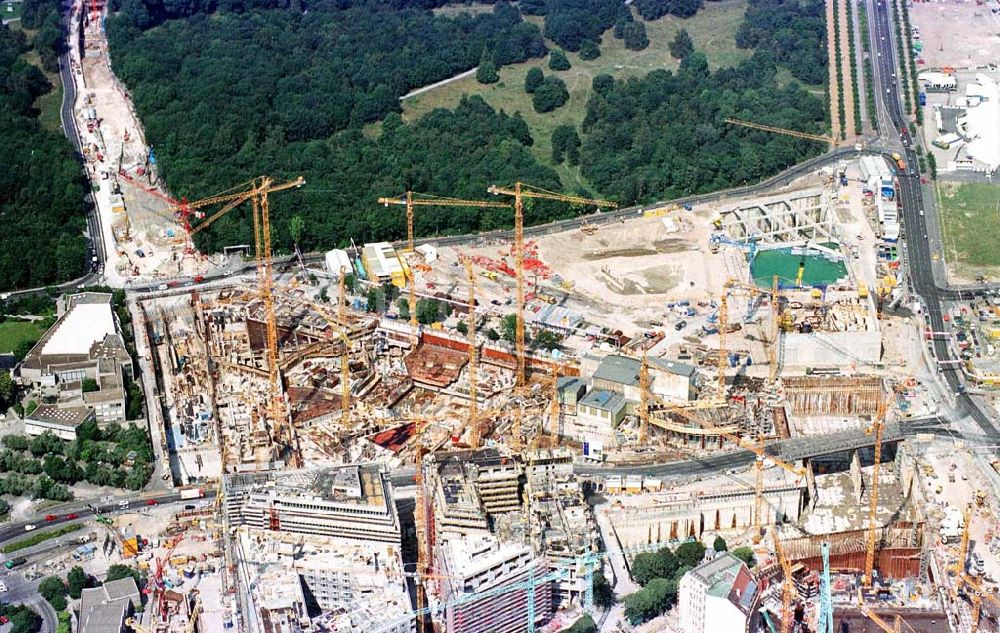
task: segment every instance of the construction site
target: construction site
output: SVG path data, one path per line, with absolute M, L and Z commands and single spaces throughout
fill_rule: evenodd
M 205 289 L 154 293 L 138 303 L 163 399 L 165 445 L 176 481 L 184 485 L 222 485 L 224 549 L 230 560 L 223 617 L 239 612 L 234 625 L 246 631 L 491 631 L 558 630 L 594 607 L 593 576 L 601 572 L 624 596 L 634 556 L 718 536 L 753 549 L 756 564 L 741 571 L 728 555 L 704 560 L 726 579 L 749 578 L 735 604 L 746 630 L 823 630 L 837 621 L 871 629 L 898 616 L 917 632 L 986 624 L 994 594 L 983 589 L 997 563 L 989 514 L 992 473 L 958 462 L 953 445 L 931 434 L 945 399 L 921 350 L 924 335 L 900 277 L 892 182 L 877 156 L 813 174 L 770 196 L 697 207 L 655 207 L 529 239 L 520 223 L 523 200 L 534 196 L 601 208 L 607 204 L 515 185 L 479 202 L 407 194 L 382 199 L 406 207 L 410 218 L 424 206 L 507 206 L 516 219 L 513 237 L 370 244 L 327 253 L 321 265 L 275 268 L 268 248 L 267 196 L 302 183 L 261 179 L 219 204 L 221 213 L 250 200 L 262 231 L 256 249 L 258 272 Z M 715 630 L 689 625 L 684 614 L 698 594 L 694 580 L 676 608 L 653 621 L 685 631 Z M 730 465 L 657 474 L 654 464 L 693 458 Z M 950 503 L 960 498 L 978 499 L 975 509 Z
M 586 612 L 605 630 L 743 631 L 968 631 L 993 629 L 1000 546 L 995 527 L 997 472 L 956 440 L 934 433 L 950 399 L 925 351 L 929 336 L 900 265 L 902 230 L 893 165 L 877 154 L 818 170 L 758 196 L 620 210 L 612 203 L 542 190 L 523 183 L 499 183 L 475 200 L 383 191 L 377 203 L 407 215 L 407 240 L 356 245 L 279 267 L 271 252 L 269 197 L 306 183 L 262 178 L 202 200 L 177 200 L 166 192 L 128 94 L 111 72 L 98 2 L 77 7 L 71 27 L 78 127 L 109 254 L 104 276 L 115 282 L 165 280 L 135 302 L 163 419 L 160 441 L 185 504 L 180 512 L 149 506 L 106 520 L 105 555 L 133 561 L 148 574 L 151 608 L 131 623 L 135 631 L 308 631 L 498 633 L 565 629 Z M 677 604 L 641 625 L 620 602 L 639 589 L 631 567 L 638 556 L 717 538 L 754 554 L 748 561 L 712 548 L 680 578 Z M 514 231 L 441 239 L 414 235 L 414 216 L 450 206 L 510 213 Z M 194 250 L 192 237 L 229 212 L 250 205 L 256 241 L 208 257 Z M 570 224 L 526 230 L 523 207 L 533 199 L 571 205 L 585 217 Z M 620 603 L 609 608 L 594 604 L 595 575 L 607 579 Z M 241 265 L 252 255 L 257 273 L 200 282 Z M 983 383 L 995 373 L 981 360 Z M 789 131 L 729 120 L 779 134 Z M 217 504 L 200 498 L 217 487 Z

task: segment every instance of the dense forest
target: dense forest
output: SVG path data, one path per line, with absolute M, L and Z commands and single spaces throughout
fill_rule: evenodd
M 305 220 L 300 246 L 311 249 L 354 240 L 398 239 L 405 236 L 405 216 L 401 207 L 384 207 L 375 203 L 377 196 L 400 194 L 406 189 L 469 198 L 484 198 L 489 184 L 508 184 L 520 179 L 551 189 L 561 188 L 556 172 L 539 164 L 529 149 L 532 139 L 522 118 L 496 112 L 478 96 L 464 99 L 454 111 L 439 109 L 407 126 L 396 113 L 386 116 L 379 139 L 368 139 L 357 129 L 346 130 L 321 140 L 292 142 L 270 135 L 260 141 L 249 140 L 234 154 L 207 161 L 180 157 L 179 164 L 193 163 L 190 173 L 202 172 L 203 181 L 220 190 L 250 174 L 267 173 L 279 176 L 304 176 L 308 184 L 304 188 L 274 196 L 272 205 L 279 217 L 274 221 L 279 246 L 290 246 L 289 219 L 297 214 Z M 455 208 L 416 213 L 417 234 L 462 233 L 512 225 L 513 212 Z M 231 214 L 212 225 L 199 247 L 213 250 L 227 244 L 249 242 L 250 223 Z M 562 205 L 540 204 L 525 209 L 527 220 L 536 223 L 571 212 Z
M 761 179 L 823 150 L 813 142 L 730 126 L 722 120 L 731 117 L 820 133 L 825 129 L 825 104 L 795 83 L 780 89 L 775 81 L 776 66 L 767 53 L 757 53 L 735 68 L 723 68 L 711 73 L 703 54 L 696 52 L 685 57 L 677 73 L 657 70 L 640 79 L 616 81 L 607 76 L 597 76 L 582 127 L 585 137 L 581 154 L 582 172 L 600 192 L 624 203 L 646 202 L 716 190 Z
M 479 97 L 467 97 L 453 110 L 437 110 L 407 125 L 399 116 L 398 96 L 478 64 L 489 64 L 480 82 L 503 81 L 492 68 L 548 53 L 538 28 L 522 19 L 521 13 L 544 16 L 544 35 L 566 50 L 594 47 L 608 29 L 622 39 L 642 25 L 619 0 L 523 0 L 516 6 L 497 1 L 491 12 L 447 17 L 432 12 L 443 0 L 324 0 L 304 11 L 298 1 L 121 0 L 120 12 L 108 21 L 116 73 L 127 83 L 158 156 L 161 175 L 175 195 L 206 196 L 263 173 L 279 178 L 306 177 L 307 187 L 275 196 L 273 204 L 277 248 L 290 246 L 292 217 L 305 221 L 299 244 L 309 250 L 357 240 L 402 238 L 405 224 L 402 210 L 376 205 L 376 198 L 410 189 L 433 194 L 480 198 L 489 184 L 521 180 L 548 188 L 561 188 L 556 173 L 536 160 L 528 127 L 518 114 L 495 111 Z M 821 150 L 808 142 L 730 127 L 721 120 L 730 115 L 819 133 L 825 129 L 823 103 L 794 83 L 781 88 L 776 78 L 779 63 L 799 75 L 786 54 L 776 54 L 790 24 L 808 23 L 815 8 L 788 0 L 752 0 L 740 44 L 760 46 L 752 58 L 738 67 L 709 72 L 703 55 L 677 49 L 684 60 L 679 72 L 657 71 L 644 78 L 619 81 L 598 75 L 582 129 L 559 129 L 552 159 L 577 164 L 598 193 L 624 204 L 722 188 L 764 177 Z M 469 232 L 511 225 L 510 214 L 454 209 L 417 214 L 417 234 Z M 209 250 L 249 241 L 249 223 L 234 213 L 199 235 L 199 247 Z M 524 82 L 540 112 L 558 106 L 565 89 L 539 71 Z M 642 15 L 693 15 L 702 0 L 642 0 L 635 9 Z M 538 204 L 527 209 L 527 221 L 538 222 L 580 212 L 562 205 Z M 375 134 L 363 124 L 381 121 Z M 768 13 L 767 2 L 784 8 Z
M 34 100 L 54 88 L 41 71 L 25 61 L 23 55 L 34 47 L 46 67 L 57 67 L 57 52 L 60 42 L 58 13 L 51 3 L 25 2 L 24 24 L 38 30 L 30 43 L 23 32 L 0 26 L 0 174 L 0 268 L 0 290 L 40 286 L 75 278 L 84 271 L 86 257 L 84 196 L 86 191 L 83 173 L 70 144 L 61 134 L 41 129 Z
M 794 77 L 808 84 L 821 85 L 828 79 L 827 65 L 828 61 L 825 22 L 825 5 L 823 0 L 749 0 L 749 6 L 736 38 L 737 46 L 770 53 L 778 63 L 788 68 Z
M 228 12 L 210 17 L 199 12 L 184 20 L 169 20 L 158 25 L 142 0 L 125 0 L 121 11 L 108 25 L 117 76 L 134 89 L 136 106 L 141 113 L 157 113 L 145 126 L 168 166 L 176 164 L 169 158 L 205 144 L 234 151 L 251 135 L 262 136 L 268 126 L 278 126 L 288 140 L 316 139 L 347 127 L 379 120 L 388 113 L 401 111 L 398 98 L 412 89 L 434 83 L 476 66 L 485 58 L 500 66 L 547 54 L 539 28 L 523 21 L 517 8 L 505 3 L 495 5 L 493 13 L 436 18 L 430 10 L 413 9 L 389 10 L 363 4 L 342 9 L 331 3 L 320 3 L 306 12 L 284 9 L 257 11 L 245 15 Z M 192 117 L 201 123 L 195 128 L 189 122 Z

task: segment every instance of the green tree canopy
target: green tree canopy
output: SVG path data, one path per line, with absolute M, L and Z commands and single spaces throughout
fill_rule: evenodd
M 637 51 L 643 50 L 649 46 L 649 41 L 644 24 L 640 22 L 631 22 L 623 26 L 622 31 L 622 37 L 625 47 L 630 50 Z
M 713 543 L 713 549 L 717 552 L 722 552 L 728 550 L 728 546 L 726 540 L 721 536 L 716 536 Z
M 634 625 L 649 620 L 661 614 L 672 606 L 677 600 L 677 585 L 675 581 L 662 578 L 654 578 L 643 589 L 625 597 L 625 617 Z
M 683 59 L 689 55 L 694 49 L 694 43 L 686 29 L 681 29 L 670 43 L 669 48 L 672 57 L 679 59 Z
M 92 586 L 93 580 L 80 566 L 74 566 L 67 575 L 68 593 L 73 599 L 79 599 L 81 595 L 82 589 L 87 588 Z
M 731 554 L 746 563 L 748 567 L 753 568 L 756 564 L 756 560 L 752 548 L 744 546 L 745 547 L 738 547 L 731 551 Z
M 553 49 L 550 54 L 548 65 L 551 70 L 560 71 L 570 70 L 571 66 L 570 62 L 565 53 L 560 49 Z
M 593 575 L 593 584 L 594 602 L 600 609 L 609 609 L 616 601 L 613 588 L 609 582 L 603 574 L 599 572 Z
M 528 68 L 525 78 L 525 82 L 524 89 L 526 93 L 530 94 L 534 92 L 544 79 L 544 74 L 541 68 L 535 67 Z
M 680 565 L 688 567 L 695 567 L 700 564 L 704 558 L 706 547 L 699 541 L 688 541 L 678 546 L 674 553 Z
M 561 164 L 565 157 L 572 166 L 578 164 L 580 156 L 579 152 L 582 143 L 574 125 L 570 124 L 563 124 L 558 126 L 553 130 L 551 142 L 552 144 L 552 159 L 555 164 Z
M 579 53 L 580 58 L 585 61 L 588 61 L 596 59 L 602 54 L 597 43 L 589 39 L 582 41 Z
M 496 65 L 491 59 L 486 59 L 481 62 L 477 69 L 476 75 L 477 81 L 481 84 L 490 84 L 497 83 L 500 79 Z
M 550 112 L 564 105 L 569 100 L 569 93 L 564 82 L 557 77 L 544 77 L 543 82 L 536 88 L 532 95 L 532 101 L 535 111 L 541 113 Z

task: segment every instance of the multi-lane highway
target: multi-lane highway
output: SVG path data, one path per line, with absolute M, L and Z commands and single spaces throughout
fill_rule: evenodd
M 897 142 L 906 161 L 907 170 L 898 174 L 899 184 L 897 196 L 906 232 L 906 261 L 914 294 L 921 296 L 925 307 L 927 324 L 933 332 L 946 332 L 942 302 L 955 297 L 959 291 L 940 288 L 934 278 L 934 261 L 931 255 L 931 239 L 928 229 L 922 187 L 917 166 L 917 153 L 909 136 L 909 116 L 904 113 L 899 101 L 899 82 L 910 80 L 906 77 L 896 78 L 897 68 L 894 23 L 890 16 L 888 4 L 885 0 L 876 0 L 875 4 L 867 3 L 873 27 L 870 31 L 872 50 L 876 51 L 875 68 L 875 96 L 882 125 L 880 129 L 884 142 Z M 947 337 L 935 337 L 932 344 L 932 351 L 949 389 L 954 393 L 961 411 L 972 418 L 987 437 L 1000 438 L 991 413 L 986 412 L 965 390 L 961 368 L 955 362 Z
M 960 295 L 959 290 L 939 287 L 935 279 L 931 245 L 934 236 L 929 237 L 926 211 L 931 205 L 925 205 L 916 152 L 908 130 L 909 116 L 903 112 L 900 102 L 900 82 L 911 80 L 905 77 L 896 78 L 897 68 L 894 23 L 890 16 L 888 4 L 885 0 L 877 0 L 874 4 L 868 3 L 870 21 L 874 27 L 870 29 L 871 49 L 877 53 L 874 62 L 875 97 L 881 125 L 880 130 L 884 144 L 897 144 L 907 163 L 907 171 L 898 173 L 898 200 L 907 237 L 905 255 L 913 292 L 922 298 L 926 312 L 925 317 L 932 332 L 946 332 L 942 302 Z M 988 438 L 1000 439 L 992 414 L 986 412 L 965 390 L 962 371 L 953 356 L 947 337 L 936 337 L 932 344 L 933 355 L 950 390 L 954 393 L 961 411 L 970 416 Z
M 25 530 L 27 525 L 34 525 L 36 530 L 43 530 L 67 523 L 84 521 L 95 516 L 95 509 L 108 516 L 128 512 L 134 512 L 149 505 L 174 505 L 203 503 L 205 499 L 214 500 L 215 493 L 213 489 L 205 488 L 205 498 L 189 500 L 182 499 L 179 489 L 153 494 L 148 493 L 116 496 L 103 500 L 84 500 L 67 503 L 50 509 L 43 515 L 39 515 L 20 521 L 7 523 L 0 527 L 0 544 L 21 538 L 32 533 Z M 56 519 L 49 521 L 45 520 L 45 515 L 54 515 Z M 123 507 L 122 502 L 127 502 Z

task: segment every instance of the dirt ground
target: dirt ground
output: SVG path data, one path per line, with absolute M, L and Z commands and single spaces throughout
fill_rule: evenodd
M 923 44 L 921 57 L 926 63 L 918 66 L 918 71 L 928 68 L 984 66 L 998 61 L 997 51 L 1000 46 L 1000 13 L 992 13 L 990 5 L 979 6 L 972 2 L 952 2 L 928 2 L 912 4 L 909 9 L 911 25 L 920 29 L 920 40 Z

